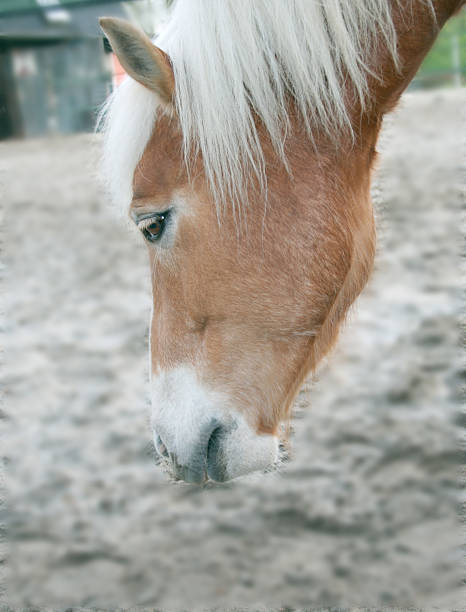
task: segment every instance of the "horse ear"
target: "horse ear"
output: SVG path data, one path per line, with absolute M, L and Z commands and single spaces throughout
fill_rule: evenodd
M 126 21 L 120 19 L 104 17 L 99 20 L 100 26 L 109 40 L 112 48 L 126 72 L 134 79 L 147 88 L 155 92 L 167 103 L 172 103 L 174 88 L 174 75 L 169 58 L 163 51 L 154 45 L 146 34 Z

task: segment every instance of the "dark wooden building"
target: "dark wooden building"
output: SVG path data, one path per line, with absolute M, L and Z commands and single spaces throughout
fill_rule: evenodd
M 0 138 L 25 137 L 56 133 L 69 133 L 94 129 L 96 112 L 111 89 L 112 77 L 112 64 L 104 49 L 102 34 L 98 25 L 98 17 L 102 15 L 126 17 L 120 2 L 85 0 L 0 0 Z

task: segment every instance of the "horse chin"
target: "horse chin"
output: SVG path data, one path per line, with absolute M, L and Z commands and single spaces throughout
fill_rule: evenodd
M 160 462 L 174 480 L 198 484 L 203 484 L 209 480 L 215 482 L 225 482 L 250 473 L 269 469 L 278 462 L 279 452 L 279 441 L 276 435 L 257 433 L 243 416 L 234 410 L 226 409 L 229 400 L 222 394 L 207 388 L 200 384 L 192 368 L 182 367 L 160 373 L 152 379 L 153 403 L 152 424 L 155 448 Z

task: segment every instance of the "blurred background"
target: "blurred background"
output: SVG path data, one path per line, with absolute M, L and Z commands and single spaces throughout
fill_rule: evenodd
M 164 0 L 137 0 L 133 2 L 119 2 L 112 0 L 1 0 L 0 5 L 0 138 L 23 137 L 62 133 L 76 133 L 94 130 L 96 111 L 123 75 L 120 65 L 103 38 L 98 22 L 99 17 L 105 15 L 128 19 L 142 26 L 148 33 L 155 34 L 165 14 L 166 5 Z
M 448 22 L 396 111 L 386 118 L 379 145 L 380 157 L 372 189 L 380 238 L 374 274 L 351 316 L 333 355 L 304 387 L 296 401 L 290 460 L 278 473 L 255 475 L 219 486 L 170 485 L 154 463 L 149 425 L 147 334 L 151 301 L 149 272 L 144 245 L 128 224 L 114 217 L 98 179 L 100 136 L 93 133 L 98 108 L 124 75 L 97 27 L 99 15 L 125 17 L 155 35 L 166 17 L 165 1 L 0 0 L 0 160 L 1 268 L 2 402 L 0 406 L 4 504 L 0 506 L 2 556 L 0 602 L 6 609 L 43 608 L 62 610 L 69 608 L 195 610 L 218 609 L 311 609 L 323 606 L 464 609 L 461 587 L 464 533 L 457 513 L 461 503 L 460 440 L 464 439 L 463 387 L 465 378 L 460 323 L 463 312 L 461 266 L 463 244 L 466 101 L 466 14 Z

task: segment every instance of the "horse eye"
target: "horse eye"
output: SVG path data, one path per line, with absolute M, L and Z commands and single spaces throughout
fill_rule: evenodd
M 145 238 L 150 242 L 154 242 L 158 241 L 161 237 L 165 228 L 166 216 L 165 214 L 161 215 L 157 215 L 150 219 L 146 220 L 146 223 L 140 228 Z

